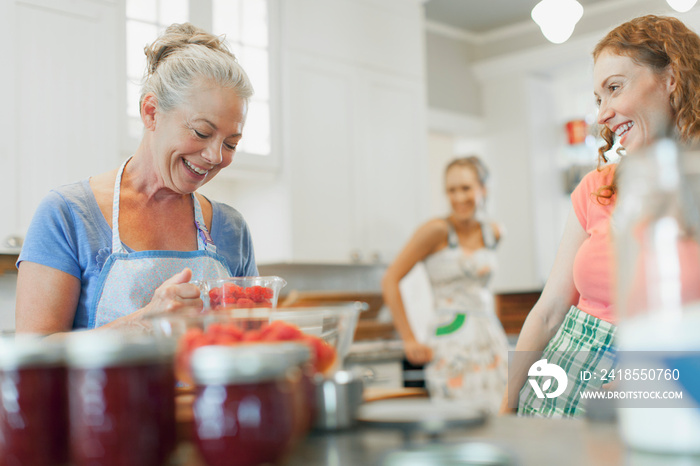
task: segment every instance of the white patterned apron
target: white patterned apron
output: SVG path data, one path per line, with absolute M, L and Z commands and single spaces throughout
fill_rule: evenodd
M 89 308 L 93 310 L 88 323 L 88 329 L 99 327 L 144 307 L 150 302 L 156 289 L 166 280 L 188 267 L 192 270 L 192 280 L 220 278 L 232 276 L 224 257 L 216 253 L 216 248 L 205 224 L 200 205 L 194 193 L 192 195 L 194 206 L 194 219 L 197 230 L 198 249 L 194 251 L 151 250 L 128 252 L 120 240 L 119 225 L 120 185 L 124 169 L 129 159 L 120 166 L 115 182 L 112 217 L 112 251 L 99 275 L 97 292 Z
M 485 247 L 468 254 L 460 247 L 456 233 L 450 223 L 448 239 L 449 246 L 425 259 L 425 266 L 432 285 L 436 312 L 428 342 L 434 353 L 433 360 L 425 368 L 426 382 L 431 398 L 456 398 L 464 400 L 488 412 L 495 412 L 500 406 L 507 379 L 507 340 L 503 328 L 495 314 L 493 295 L 486 287 L 496 265 L 495 251 L 496 241 L 490 225 L 482 224 L 482 231 Z

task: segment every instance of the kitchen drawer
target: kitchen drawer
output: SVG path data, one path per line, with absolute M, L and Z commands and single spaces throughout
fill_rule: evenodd
M 355 362 L 346 364 L 346 369 L 358 371 L 364 378 L 365 387 L 398 389 L 403 388 L 403 369 L 401 360 L 392 360 L 389 361 Z

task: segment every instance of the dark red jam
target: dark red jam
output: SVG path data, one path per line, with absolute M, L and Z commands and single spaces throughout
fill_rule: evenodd
M 288 378 L 289 361 L 280 355 L 279 349 L 270 349 L 273 345 L 256 344 L 236 347 L 210 346 L 197 349 L 193 355 L 192 366 L 196 387 L 193 407 L 195 427 L 194 438 L 202 456 L 210 466 L 251 466 L 280 461 L 289 451 L 298 435 L 300 402 L 304 401 L 300 384 Z
M 172 359 L 163 355 L 154 342 L 110 339 L 110 335 L 101 348 L 98 341 L 88 339 L 69 346 L 68 358 L 69 368 L 69 395 L 72 459 L 75 466 L 156 466 L 166 462 L 175 445 L 174 380 Z
M 293 389 L 295 401 L 295 417 L 297 420 L 295 430 L 295 437 L 300 438 L 304 436 L 312 427 L 317 415 L 316 400 L 316 388 L 313 381 L 316 371 L 311 361 L 311 352 L 309 347 L 303 343 L 279 343 L 280 349 L 284 352 L 293 370 L 288 371 L 288 377 L 291 383 L 294 384 Z
M 28 346 L 26 342 L 16 345 L 8 340 L 2 344 L 0 359 L 0 465 L 62 465 L 68 463 L 68 424 L 66 390 L 66 369 L 57 358 L 57 348 L 44 345 L 38 340 Z

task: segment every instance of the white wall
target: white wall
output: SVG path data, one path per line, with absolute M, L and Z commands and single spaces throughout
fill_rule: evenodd
M 291 249 L 291 214 L 287 183 L 283 174 L 279 173 L 254 173 L 236 174 L 235 162 L 227 169 L 232 175 L 219 176 L 204 186 L 201 192 L 206 196 L 234 207 L 244 216 L 250 228 L 253 239 L 257 263 L 283 262 L 289 258 Z
M 428 104 L 430 108 L 436 108 L 465 114 L 478 115 L 482 113 L 479 83 L 474 75 L 470 65 L 474 56 L 474 46 L 466 41 L 432 32 L 429 30 L 425 33 Z
M 444 189 L 444 167 L 454 155 L 454 143 L 455 139 L 453 135 L 435 132 L 430 132 L 428 136 L 428 154 L 430 162 L 429 179 L 430 200 L 429 207 L 430 217 L 443 217 L 449 214 L 449 204 L 447 201 Z

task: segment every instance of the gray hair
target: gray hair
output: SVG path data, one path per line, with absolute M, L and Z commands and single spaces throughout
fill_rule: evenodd
M 146 94 L 152 93 L 156 96 L 159 108 L 166 112 L 182 104 L 191 94 L 192 89 L 203 81 L 210 80 L 223 87 L 233 89 L 241 99 L 248 100 L 254 93 L 253 87 L 246 73 L 226 46 L 222 37 L 215 36 L 189 23 L 171 25 L 150 45 L 144 49 L 147 59 L 147 67 L 143 81 L 139 104 L 139 108 Z

